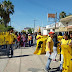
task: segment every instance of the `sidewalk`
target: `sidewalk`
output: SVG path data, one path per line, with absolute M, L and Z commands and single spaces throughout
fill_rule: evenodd
M 27 48 L 21 47 L 23 48 L 14 50 L 14 57 L 12 58 L 8 58 L 5 56 L 1 56 L 0 59 L 0 72 L 45 72 L 44 69 L 47 61 L 47 57 L 44 56 L 46 55 L 34 55 L 33 52 L 35 51 L 35 47 L 33 46 L 34 47 L 29 48 L 31 47 L 25 47 Z M 59 62 L 52 62 L 51 64 L 51 68 L 55 68 L 55 69 L 51 69 L 50 72 L 58 72 L 60 71 L 56 71 L 56 68 L 59 67 Z

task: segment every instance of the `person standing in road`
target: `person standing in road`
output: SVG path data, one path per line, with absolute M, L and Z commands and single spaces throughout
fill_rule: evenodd
M 57 51 L 57 46 L 58 40 L 57 39 L 57 35 L 55 33 L 53 40 L 54 44 L 53 48 L 54 56 L 53 61 L 56 61 Z
M 48 52 L 49 55 L 46 66 L 45 71 L 48 71 L 50 68 L 50 64 L 52 59 L 50 58 L 53 51 L 53 47 L 54 43 L 53 40 L 54 32 L 50 32 L 49 35 L 51 36 L 47 39 L 46 52 Z
M 28 41 L 29 47 L 31 47 L 31 43 L 32 37 L 29 33 L 28 36 Z
M 32 32 L 31 37 L 32 35 L 31 46 L 33 46 L 33 33 Z
M 64 35 L 64 39 L 61 40 L 61 45 L 65 46 L 66 45 L 70 45 L 71 41 L 68 37 L 68 34 L 66 32 Z M 65 51 L 64 52 L 65 48 L 63 51 L 63 48 L 61 48 L 61 56 L 60 69 L 62 72 L 63 68 L 64 56 L 63 55 Z
M 25 47 L 26 39 L 25 34 L 22 35 L 23 47 Z
M 72 33 L 70 33 L 70 37 L 72 41 Z
M 7 54 L 9 58 L 10 51 L 11 49 L 11 57 L 13 57 L 13 46 L 16 39 L 16 35 L 14 34 L 13 33 L 13 28 L 11 28 L 10 30 L 9 28 L 9 33 L 10 37 L 9 35 L 10 39 L 9 44 L 7 47 Z
M 19 49 L 20 48 L 20 44 L 21 38 L 21 34 L 19 33 L 17 38 L 18 44 Z
M 15 39 L 15 47 L 17 50 L 17 39 Z M 17 33 L 18 32 L 15 32 L 16 38 L 18 36 Z

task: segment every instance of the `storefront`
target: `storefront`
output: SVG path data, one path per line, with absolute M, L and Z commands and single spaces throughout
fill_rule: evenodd
M 59 29 L 55 29 L 55 32 L 59 33 L 60 32 L 64 33 L 67 32 L 68 32 L 69 35 L 72 31 L 72 26 L 67 26 L 69 27 L 60 27 Z
M 54 29 L 56 30 L 54 31 L 58 33 L 59 32 L 65 33 L 63 32 L 68 32 L 69 35 L 72 31 L 72 15 L 61 19 L 60 21 L 64 27 L 60 26 L 58 29 Z

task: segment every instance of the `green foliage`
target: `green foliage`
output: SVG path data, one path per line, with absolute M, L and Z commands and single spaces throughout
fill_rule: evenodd
M 6 27 L 5 26 L 3 23 L 1 24 L 0 25 L 0 32 L 5 32 L 9 30 L 10 28 L 14 28 L 10 26 Z
M 34 32 L 34 28 L 30 29 L 33 31 L 31 32 Z
M 60 20 L 61 18 L 65 18 L 66 16 L 66 14 L 63 10 L 59 15 Z
M 0 32 L 4 32 L 8 30 L 7 29 L 4 24 L 0 24 Z
M 9 26 L 8 25 L 7 30 L 10 30 L 11 28 L 15 29 L 13 27 Z
M 30 33 L 32 33 L 32 29 L 30 28 L 28 31 L 28 33 L 32 34 Z
M 20 32 L 25 33 L 27 32 L 23 30 Z
M 3 20 L 6 28 L 7 26 L 7 25 L 10 21 L 10 14 L 13 14 L 14 12 L 14 5 L 12 4 L 13 3 L 8 0 L 7 1 L 5 0 L 1 3 L 3 4 L 0 4 L 0 17 L 4 19 Z

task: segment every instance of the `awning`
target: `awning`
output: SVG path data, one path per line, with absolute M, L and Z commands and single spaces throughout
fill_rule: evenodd
M 60 27 L 59 30 L 60 32 L 64 32 L 68 31 L 67 27 Z
M 72 31 L 72 29 L 68 29 L 68 31 Z
M 55 32 L 60 32 L 59 29 L 55 29 Z
M 72 28 L 64 27 L 60 27 L 59 29 L 55 29 L 55 32 L 63 32 L 72 31 Z
M 72 15 L 68 16 L 59 20 L 62 22 L 67 22 L 72 20 Z

